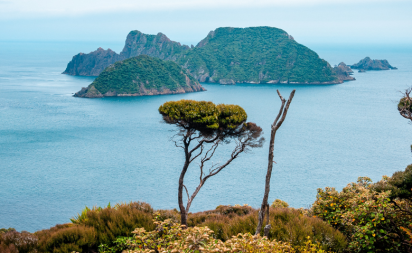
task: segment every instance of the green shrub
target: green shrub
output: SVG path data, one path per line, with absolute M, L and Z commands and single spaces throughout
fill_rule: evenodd
M 279 199 L 277 199 L 272 203 L 271 207 L 276 208 L 285 208 L 289 207 L 289 204 L 286 202 Z
M 96 208 L 90 209 L 86 207 L 81 214 L 72 219 L 73 224 L 58 225 L 49 229 L 36 232 L 36 235 L 39 237 L 41 250 L 45 252 L 54 252 L 59 253 L 76 251 L 77 252 L 87 252 L 92 251 L 97 252 L 99 245 L 104 244 L 110 245 L 119 237 L 125 237 L 132 236 L 133 229 L 137 227 L 143 227 L 149 230 L 154 229 L 154 225 L 152 221 L 153 215 L 153 210 L 148 203 L 135 202 L 127 204 L 119 204 L 113 207 L 109 206 L 105 208 Z
M 340 252 L 344 250 L 347 244 L 345 236 L 325 222 L 317 218 L 304 216 L 301 211 L 291 208 L 270 208 L 270 219 L 271 229 L 269 235 L 270 240 L 276 240 L 290 243 L 293 247 L 303 246 L 307 240 L 308 235 L 312 239 L 314 243 L 319 243 L 324 250 L 332 250 L 336 252 Z M 225 241 L 240 233 L 244 234 L 249 233 L 254 234 L 257 224 L 258 210 L 252 208 L 247 206 L 218 206 L 216 210 L 192 214 L 188 215 L 188 224 L 190 228 L 195 226 L 202 227 L 206 226 L 214 231 L 214 236 L 218 239 Z
M 43 252 L 63 253 L 80 252 L 89 252 L 97 249 L 98 245 L 97 234 L 95 228 L 91 227 L 87 227 L 83 225 L 76 225 L 70 224 L 61 227 L 50 233 L 46 232 L 42 234 L 40 244 L 40 251 Z
M 134 238 L 122 239 L 120 243 L 122 247 L 101 247 L 101 253 L 108 253 L 119 252 L 132 253 L 145 252 L 170 253 L 174 252 L 209 253 L 219 252 L 232 253 L 246 252 L 253 253 L 295 253 L 293 252 L 307 253 L 311 252 L 326 253 L 321 244 L 312 242 L 310 237 L 306 238 L 304 243 L 300 246 L 294 247 L 288 242 L 282 242 L 266 238 L 259 235 L 253 236 L 249 233 L 240 233 L 224 241 L 217 239 L 213 231 L 207 227 L 190 227 L 184 230 L 181 225 L 168 219 L 164 221 L 160 221 L 157 215 L 153 223 L 158 227 L 152 231 L 147 231 L 143 228 L 137 228 L 132 232 L 135 234 Z
M 412 216 L 410 211 L 410 202 L 406 199 L 397 198 L 391 199 L 392 191 L 383 189 L 394 189 L 394 184 L 388 182 L 399 182 L 397 177 L 400 174 L 396 172 L 393 178 L 386 177 L 376 185 L 372 184 L 370 178 L 359 178 L 357 183 L 352 183 L 347 186 L 340 192 L 336 191 L 334 188 L 318 189 L 317 199 L 312 208 L 313 215 L 319 217 L 344 233 L 349 240 L 349 249 L 355 252 L 410 252 L 412 249 L 412 245 L 408 240 L 408 228 L 412 223 Z

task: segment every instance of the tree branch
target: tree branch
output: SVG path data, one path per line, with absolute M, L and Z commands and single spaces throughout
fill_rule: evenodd
M 184 189 L 185 188 L 187 195 L 188 201 L 189 199 L 189 194 L 187 189 L 185 185 L 183 184 Z
M 190 158 L 190 163 L 202 154 L 203 150 L 203 146 L 202 144 L 200 152 L 195 156 L 191 159 Z

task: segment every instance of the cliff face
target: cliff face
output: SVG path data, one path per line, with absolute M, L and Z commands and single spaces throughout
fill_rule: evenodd
M 353 73 L 353 70 L 348 66 L 344 63 L 342 61 L 338 66 L 334 67 L 334 69 L 340 81 L 352 81 L 356 80 L 355 78 L 350 75 Z
M 124 48 L 120 55 L 123 59 L 127 59 L 133 57 L 141 55 L 146 55 L 159 58 L 160 59 L 170 59 L 175 55 L 180 53 L 191 48 L 185 45 L 182 46 L 180 43 L 172 41 L 165 35 L 159 32 L 157 35 L 150 35 L 144 34 L 138 31 L 133 31 L 128 34 Z
M 81 53 L 73 57 L 72 61 L 68 64 L 66 69 L 63 74 L 86 76 L 98 76 L 106 68 L 113 63 L 133 57 L 141 55 L 147 55 L 161 59 L 169 59 L 173 56 L 189 49 L 189 47 L 184 45 L 180 45 L 180 43 L 172 41 L 163 34 L 159 33 L 156 35 L 150 35 L 144 34 L 138 31 L 133 31 L 128 34 L 123 51 L 119 55 L 110 49 L 106 50 L 100 48 L 95 51 L 88 54 Z
M 387 60 L 373 60 L 369 57 L 367 57 L 360 61 L 356 64 L 349 66 L 353 69 L 358 69 L 362 72 L 369 70 L 381 70 L 398 69 L 395 67 L 391 66 Z
M 94 98 L 121 96 L 138 96 L 151 95 L 174 94 L 201 91 L 205 90 L 193 77 L 186 73 L 186 70 L 172 61 L 165 61 L 144 55 L 137 56 L 117 62 L 104 70 L 87 88 L 83 88 L 73 96 L 77 97 Z
M 75 75 L 84 76 L 97 76 L 108 66 L 122 59 L 119 55 L 110 49 L 106 50 L 102 49 L 103 48 L 98 48 L 97 50 L 88 54 L 80 53 L 72 57 L 74 58 L 69 63 L 66 69 L 63 74 Z
M 217 29 L 209 33 L 206 38 L 199 42 L 196 47 L 190 48 L 167 38 L 164 34 L 150 35 L 144 34 L 138 31 L 131 31 L 127 37 L 124 49 L 120 54 L 107 50 L 100 49 L 87 55 L 83 54 L 76 55 L 68 65 L 65 74 L 95 76 L 99 74 L 107 67 L 115 62 L 141 55 L 147 55 L 161 59 L 174 61 L 188 70 L 199 82 L 214 82 L 223 84 L 250 83 L 332 84 L 342 82 L 329 64 L 318 56 L 315 52 L 297 42 L 283 30 L 271 27 L 230 28 L 231 27 Z

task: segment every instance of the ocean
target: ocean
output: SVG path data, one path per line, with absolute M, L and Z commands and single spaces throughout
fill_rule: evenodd
M 185 99 L 203 100 L 243 106 L 248 115 L 248 121 L 254 122 L 263 128 L 266 141 L 264 147 L 243 154 L 219 174 L 207 181 L 193 203 L 190 211 L 194 212 L 213 209 L 220 205 L 248 204 L 257 208 L 262 201 L 267 164 L 270 127 L 279 109 L 280 101 L 276 93 L 277 88 L 285 98 L 295 88 L 296 92 L 286 119 L 277 134 L 275 145 L 275 160 L 269 200 L 282 199 L 294 207 L 309 207 L 315 201 L 317 188 L 334 187 L 341 189 L 361 176 L 366 176 L 376 181 L 404 168 L 411 163 L 412 125 L 398 114 L 397 105 L 402 91 L 412 85 L 412 46 L 308 45 L 333 66 L 342 61 L 351 65 L 368 56 L 374 59 L 386 59 L 399 70 L 354 72 L 355 81 L 336 85 L 288 85 L 242 84 L 234 85 L 202 84 L 208 91 L 188 94 L 94 99 L 74 98 L 73 94 L 93 81 L 94 77 L 75 77 L 61 74 L 72 56 L 80 52 L 87 53 L 101 46 L 119 51 L 124 43 L 70 42 L 4 42 L 0 44 L 0 227 L 11 227 L 32 232 L 67 222 L 84 208 L 133 201 L 149 202 L 155 209 L 177 209 L 177 185 L 185 154 L 170 141 L 176 130 L 173 126 L 163 123 L 157 108 L 166 101 Z M 198 164 L 193 164 L 184 180 L 191 193 L 197 185 L 199 173 Z M 219 147 L 214 163 L 224 162 L 234 144 Z

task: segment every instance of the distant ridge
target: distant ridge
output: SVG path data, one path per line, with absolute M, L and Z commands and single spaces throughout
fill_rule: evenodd
M 128 34 L 123 51 L 118 54 L 109 49 L 107 50 L 99 49 L 88 54 L 79 54 L 74 57 L 63 73 L 71 75 L 97 76 L 107 67 L 116 62 L 140 55 L 147 55 L 161 59 L 174 61 L 188 70 L 199 82 L 211 82 L 223 84 L 250 83 L 319 84 L 333 84 L 342 82 L 333 68 L 313 51 L 295 41 L 293 37 L 281 29 L 270 27 L 257 27 L 241 28 L 223 27 L 210 32 L 205 38 L 192 48 L 170 40 L 167 36 L 161 33 L 154 35 L 148 35 L 135 30 Z

